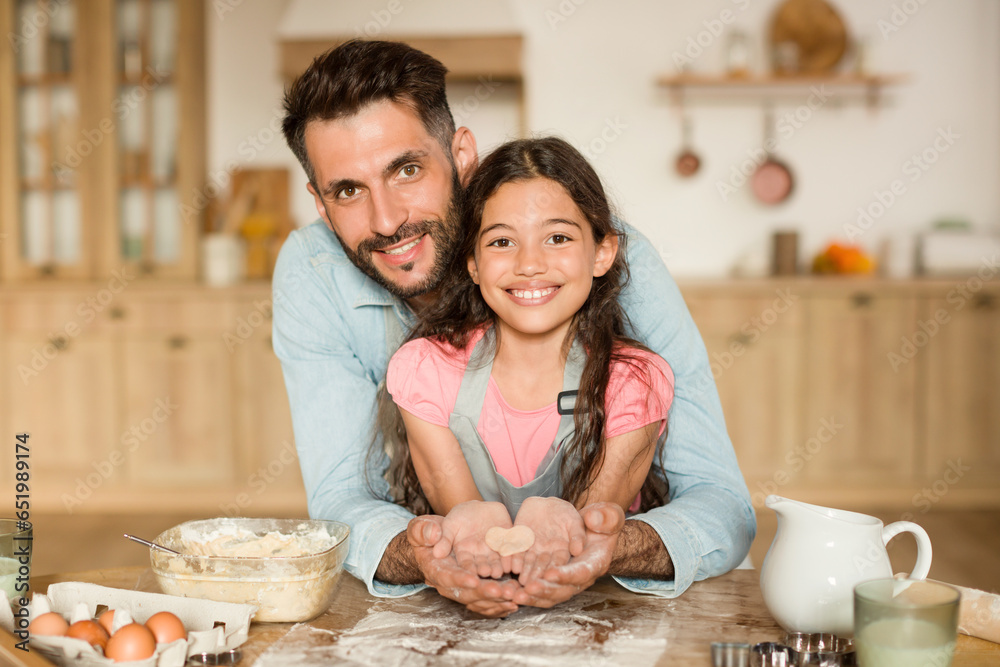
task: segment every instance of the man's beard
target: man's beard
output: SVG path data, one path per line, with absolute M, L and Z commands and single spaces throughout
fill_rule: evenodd
M 405 223 L 391 236 L 376 235 L 362 240 L 354 251 L 337 235 L 346 255 L 356 267 L 392 294 L 403 299 L 416 297 L 436 289 L 456 255 L 460 239 L 461 220 L 457 203 L 462 188 L 457 173 L 453 170 L 453 184 L 448 209 L 443 220 L 424 220 L 414 223 Z M 434 240 L 434 262 L 426 278 L 418 283 L 405 288 L 387 279 L 376 267 L 372 259 L 372 252 L 395 245 L 405 239 L 420 236 L 425 234 Z M 413 271 L 413 262 L 398 267 L 405 272 Z

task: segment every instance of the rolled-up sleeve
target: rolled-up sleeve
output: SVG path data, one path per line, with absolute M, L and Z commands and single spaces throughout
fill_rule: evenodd
M 627 226 L 631 282 L 623 294 L 623 304 L 631 322 L 632 334 L 669 362 L 674 374 L 674 399 L 668 418 L 668 435 L 660 460 L 670 486 L 669 504 L 629 518 L 649 524 L 659 535 L 673 562 L 674 579 L 668 580 L 615 577 L 626 589 L 672 597 L 680 595 L 695 581 L 726 573 L 745 559 L 756 532 L 755 514 L 726 428 L 719 398 L 704 344 L 678 289 L 661 258 L 646 238 Z

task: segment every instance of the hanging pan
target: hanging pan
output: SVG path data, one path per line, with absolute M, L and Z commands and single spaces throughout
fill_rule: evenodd
M 751 188 L 756 198 L 762 203 L 768 205 L 776 205 L 786 200 L 792 193 L 794 186 L 794 179 L 791 169 L 773 154 L 773 147 L 776 142 L 773 135 L 773 116 L 772 109 L 769 105 L 765 112 L 764 143 L 765 159 L 756 169 L 751 177 Z

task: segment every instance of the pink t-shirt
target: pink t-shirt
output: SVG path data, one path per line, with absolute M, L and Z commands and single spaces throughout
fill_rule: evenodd
M 387 389 L 399 407 L 430 423 L 447 427 L 472 350 L 484 332 L 475 333 L 466 348 L 462 349 L 428 339 L 417 339 L 402 346 L 391 359 L 387 371 Z M 523 486 L 534 479 L 538 468 L 554 441 L 560 421 L 555 402 L 538 409 L 526 411 L 513 408 L 505 401 L 491 376 L 477 428 L 499 473 L 515 486 Z M 617 362 L 613 366 L 606 393 L 606 437 L 611 438 L 660 421 L 660 434 L 666 426 L 667 411 L 672 403 L 674 376 L 667 362 L 657 355 L 632 348 L 633 363 Z

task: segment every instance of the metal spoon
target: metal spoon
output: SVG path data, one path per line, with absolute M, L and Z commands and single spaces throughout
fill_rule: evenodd
M 123 534 L 124 537 L 128 539 L 144 545 L 150 548 L 154 548 L 171 554 L 181 556 L 181 553 L 158 544 L 146 540 L 129 534 Z

